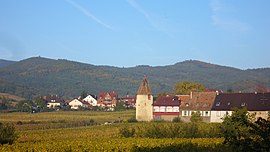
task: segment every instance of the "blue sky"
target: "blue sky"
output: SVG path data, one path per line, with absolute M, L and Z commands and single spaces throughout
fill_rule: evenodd
M 38 56 L 46 57 L 56 59 L 60 58 L 98 65 L 108 65 L 122 67 L 132 67 L 138 65 L 149 65 L 154 66 L 175 64 L 174 63 L 192 59 L 222 65 L 230 66 L 243 69 L 266 67 L 270 67 L 270 0 L 264 0 L 170 0 L 166 1 L 162 0 L 42 0 L 0 0 L 0 58 L 10 60 L 20 60 L 31 57 Z

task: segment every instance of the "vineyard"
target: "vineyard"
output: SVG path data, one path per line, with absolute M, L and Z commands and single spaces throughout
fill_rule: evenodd
M 0 114 L 0 122 L 12 122 L 17 130 L 18 138 L 13 145 L 4 144 L 0 147 L 0 151 L 78 151 L 180 151 L 178 150 L 187 151 L 232 151 L 232 149 L 222 144 L 224 139 L 215 137 L 209 138 L 204 138 L 200 137 L 196 138 L 178 138 L 182 136 L 174 138 L 155 138 L 139 135 L 131 137 L 123 137 L 120 132 L 123 129 L 128 128 L 142 130 L 145 128 L 156 128 L 160 126 L 163 128 L 175 126 L 176 125 L 180 126 L 184 124 L 178 123 L 178 124 L 162 122 L 163 123 L 127 123 L 127 119 L 135 115 L 135 111 L 129 111 L 125 112 L 76 112 L 42 113 L 36 114 L 18 113 Z M 105 125 L 104 122 L 111 122 L 120 119 L 124 122 Z M 198 127 L 205 127 L 208 125 L 201 125 Z M 90 123 L 83 123 L 81 122 L 92 122 Z M 137 131 L 138 135 L 141 131 Z M 22 124 L 18 123 L 19 120 Z

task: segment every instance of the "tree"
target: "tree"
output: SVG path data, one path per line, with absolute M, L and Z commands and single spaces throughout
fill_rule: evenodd
M 29 100 L 21 100 L 23 101 L 19 101 L 17 105 L 17 110 L 21 112 L 32 112 L 32 110 L 34 105 L 33 101 Z
M 191 82 L 183 81 L 185 82 L 176 83 L 174 87 L 174 93 L 177 94 L 187 95 L 190 94 L 191 91 L 204 91 L 205 89 L 205 87 L 201 84 L 195 82 Z
M 124 102 L 118 101 L 116 103 L 115 111 L 119 111 L 126 110 L 126 107 Z
M 196 122 L 194 123 L 198 122 L 202 122 L 202 118 L 200 112 L 198 111 L 196 112 L 192 112 L 190 120 L 192 122 Z
M 258 140 L 258 136 L 256 132 L 258 129 L 256 124 L 257 120 L 254 124 L 254 115 L 248 113 L 247 109 L 246 108 L 236 109 L 238 108 L 234 109 L 231 116 L 227 115 L 224 119 L 223 123 L 222 124 L 222 132 L 225 139 L 223 143 L 227 144 L 240 151 L 254 151 L 257 144 L 256 143 Z M 253 130 L 255 129 L 256 131 Z M 269 135 L 269 130 L 268 133 Z

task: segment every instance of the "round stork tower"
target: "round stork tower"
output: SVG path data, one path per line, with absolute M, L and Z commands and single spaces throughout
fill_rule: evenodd
M 152 108 L 153 101 L 153 97 L 150 86 L 149 85 L 146 77 L 144 77 L 143 81 L 141 83 L 137 92 L 136 101 L 136 120 L 139 121 L 151 121 L 153 118 L 153 106 Z

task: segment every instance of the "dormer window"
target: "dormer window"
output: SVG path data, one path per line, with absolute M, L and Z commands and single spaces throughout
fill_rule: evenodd
M 220 102 L 217 102 L 216 105 L 217 107 L 220 106 Z
M 241 104 L 242 107 L 248 105 L 244 102 L 242 103 Z
M 190 105 L 187 103 L 184 105 L 187 107 Z
M 232 103 L 228 102 L 228 106 L 230 106 L 230 104 Z

